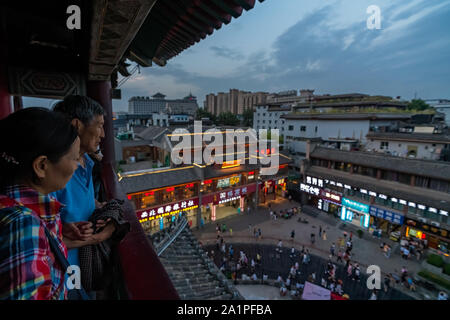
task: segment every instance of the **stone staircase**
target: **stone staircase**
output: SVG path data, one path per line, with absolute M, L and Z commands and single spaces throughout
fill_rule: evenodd
M 202 248 L 187 226 L 178 236 L 176 240 L 161 254 L 159 258 L 172 281 L 181 299 L 186 300 L 243 300 L 243 298 L 228 279 L 220 271 Z

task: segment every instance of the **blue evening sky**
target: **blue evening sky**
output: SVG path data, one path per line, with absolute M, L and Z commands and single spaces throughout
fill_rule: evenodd
M 404 99 L 412 99 L 415 93 L 422 99 L 441 98 L 450 98 L 450 0 L 345 0 L 323 1 L 295 0 L 267 0 L 262 3 L 256 2 L 255 7 L 230 23 L 169 61 L 165 68 L 154 65 L 149 68 L 143 68 L 122 86 L 122 100 L 113 100 L 114 111 L 127 111 L 129 97 L 134 96 L 150 96 L 159 91 L 171 99 L 187 96 L 191 90 L 198 98 L 199 106 L 203 106 L 204 97 L 209 93 L 228 92 L 230 88 L 251 91 L 275 92 L 294 89 L 315 89 L 315 94 L 363 93 L 377 95 L 400 96 Z M 367 21 L 370 15 L 366 11 L 370 5 L 377 5 L 381 10 L 381 29 L 367 29 Z M 53 101 L 36 99 L 24 99 L 25 105 L 50 105 Z

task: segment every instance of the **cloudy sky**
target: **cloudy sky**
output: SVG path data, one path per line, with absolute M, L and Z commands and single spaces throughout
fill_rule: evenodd
M 122 86 L 122 100 L 113 100 L 114 111 L 127 111 L 129 97 L 134 96 L 149 96 L 159 91 L 171 98 L 181 98 L 191 92 L 198 97 L 199 106 L 203 106 L 205 95 L 209 93 L 228 92 L 230 88 L 252 91 L 275 92 L 294 89 L 315 89 L 316 94 L 363 93 L 396 96 L 411 100 L 417 92 L 417 96 L 424 99 L 435 98 L 450 98 L 450 0 L 346 0 L 324 1 L 294 0 L 267 0 L 262 3 L 257 2 L 254 8 L 241 16 L 168 62 L 166 67 L 153 66 L 149 68 L 143 68 Z M 377 5 L 381 11 L 381 29 L 367 29 L 367 20 L 371 14 L 366 11 L 370 5 Z

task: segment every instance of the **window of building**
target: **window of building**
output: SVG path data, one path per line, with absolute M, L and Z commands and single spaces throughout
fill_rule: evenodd
M 389 144 L 390 143 L 383 141 L 381 141 L 380 144 L 380 149 L 383 149 L 381 150 L 386 149 L 387 151 Z
M 293 125 L 289 125 L 288 131 L 289 130 L 290 131 L 294 130 L 294 126 Z
M 316 134 L 318 130 L 318 126 L 315 126 L 315 132 Z
M 306 130 L 306 126 L 301 126 L 300 129 L 300 131 L 305 132 Z

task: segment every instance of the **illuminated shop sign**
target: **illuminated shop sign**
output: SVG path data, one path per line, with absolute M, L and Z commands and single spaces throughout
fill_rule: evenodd
M 369 195 L 372 196 L 376 197 L 377 195 L 375 192 L 369 191 Z
M 241 175 L 237 175 L 239 176 L 235 176 L 218 180 L 217 186 L 218 188 L 222 188 L 230 186 L 232 186 L 239 183 L 240 181 Z
M 249 190 L 248 189 L 247 187 L 241 187 L 243 188 L 239 188 L 232 190 L 221 192 L 217 195 L 216 195 L 214 203 L 216 204 L 220 204 L 240 199 L 243 195 L 247 194 Z
M 374 206 L 370 206 L 370 213 L 371 215 L 376 217 L 381 218 L 395 224 L 402 225 L 404 221 L 404 216 L 400 214 L 383 209 Z
M 149 209 L 138 211 L 136 213 L 138 219 L 141 223 L 147 221 L 157 219 L 189 210 L 194 209 L 198 207 L 198 198 L 194 198 L 196 199 L 186 200 L 180 201 L 178 202 Z
M 383 194 L 378 194 L 378 197 L 382 199 L 387 200 L 387 196 Z
M 307 182 L 306 180 L 307 184 L 308 184 L 320 187 L 323 187 L 323 180 L 321 179 L 316 178 L 308 176 L 307 177 Z
M 360 212 L 367 213 L 369 213 L 369 205 L 368 205 L 352 200 L 346 198 L 342 198 L 342 204 L 351 209 L 354 209 Z
M 341 196 L 334 193 L 323 190 L 321 190 L 321 196 L 325 199 L 331 201 L 331 202 L 340 204 L 341 202 Z
M 320 189 L 316 187 L 311 186 L 301 183 L 300 186 L 300 191 L 306 192 L 313 195 L 319 195 L 320 193 Z
M 279 179 L 277 182 L 278 185 L 283 184 L 285 183 L 285 179 L 283 178 L 284 179 Z
M 367 194 L 367 190 L 363 189 L 360 189 L 360 192 L 366 194 Z
M 448 212 L 443 210 L 441 210 L 440 209 L 439 214 L 446 216 L 448 216 Z

